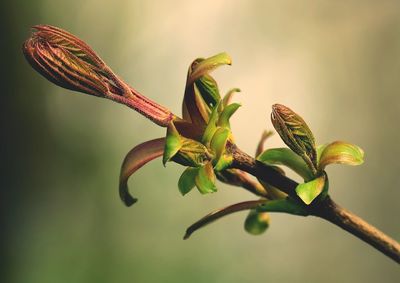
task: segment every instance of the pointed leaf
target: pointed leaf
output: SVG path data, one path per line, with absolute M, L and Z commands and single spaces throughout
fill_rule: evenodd
M 184 195 L 191 191 L 195 186 L 195 178 L 198 174 L 199 168 L 188 167 L 182 174 L 179 179 L 178 184 L 179 191 L 180 191 L 182 195 Z
M 221 171 L 226 169 L 232 164 L 233 160 L 233 156 L 230 154 L 224 154 L 226 153 L 222 154 L 220 158 L 219 158 L 217 162 L 214 166 L 214 170 L 217 171 Z
M 182 145 L 181 137 L 180 136 L 178 132 L 173 123 L 172 121 L 168 126 L 163 157 L 163 165 L 165 166 L 166 162 L 167 162 L 178 152 Z
M 205 165 L 208 161 L 212 159 L 213 156 L 209 153 L 208 149 L 201 143 L 194 140 L 181 137 L 181 145 L 178 152 L 174 154 L 171 160 L 179 164 L 186 166 L 195 167 L 199 167 Z
M 208 123 L 206 129 L 205 127 L 204 133 L 202 137 L 202 143 L 208 146 L 217 129 L 217 125 L 216 125 L 219 118 L 218 108 L 218 104 L 213 110 L 213 112 L 212 112 Z
M 215 186 L 215 176 L 211 162 L 210 162 L 205 165 L 204 166 L 199 168 L 199 172 L 195 178 L 195 183 L 200 193 L 204 194 L 216 192 L 218 190 Z
M 226 154 L 226 145 L 228 140 L 231 136 L 231 131 L 227 128 L 218 128 L 213 137 L 211 141 L 210 146 L 213 151 L 215 154 L 215 156 L 213 160 L 214 168 L 216 171 L 220 171 L 225 169 L 226 168 L 231 164 L 233 160 L 233 156 L 230 154 Z
M 228 105 L 230 102 L 234 93 L 240 92 L 242 91 L 238 88 L 234 88 L 230 90 L 229 90 L 225 96 L 224 97 L 222 101 L 222 104 L 224 107 Z
M 301 205 L 294 201 L 290 198 L 285 198 L 287 199 L 274 200 L 268 201 L 256 207 L 257 212 L 283 212 L 291 214 L 303 216 L 307 216 L 308 214 L 307 210 Z
M 231 65 L 232 61 L 230 57 L 227 53 L 224 52 L 208 58 L 201 61 L 196 65 L 194 66 L 189 78 L 188 83 L 189 84 L 193 83 L 194 82 L 201 77 L 217 68 L 218 67 L 222 65 Z
M 212 212 L 208 214 L 192 225 L 186 230 L 186 235 L 185 233 L 184 239 L 188 239 L 192 233 L 205 226 L 227 215 L 237 212 L 254 208 L 265 202 L 267 200 L 257 200 L 255 201 L 248 201 L 235 204 L 229 206 Z
M 126 156 L 124 160 L 121 168 L 119 184 L 119 191 L 121 200 L 126 204 L 124 205 L 130 206 L 138 200 L 134 198 L 129 194 L 127 182 L 129 177 L 136 171 L 144 165 L 150 161 L 158 157 L 162 156 L 165 142 L 165 138 L 160 138 L 145 142 L 134 147 Z
M 259 142 L 257 146 L 256 152 L 256 156 L 259 156 L 264 150 L 264 144 L 267 139 L 274 134 L 273 133 L 272 131 L 267 131 L 265 130 L 262 134 L 262 135 Z
M 269 165 L 282 165 L 286 166 L 294 171 L 301 176 L 305 181 L 313 179 L 313 174 L 310 169 L 302 158 L 291 150 L 287 148 L 272 148 L 274 149 L 269 149 L 265 151 L 257 157 L 257 160 Z
M 234 114 L 241 105 L 237 103 L 233 103 L 225 107 L 220 115 L 217 125 L 221 127 L 225 127 L 230 128 L 230 124 L 229 121 L 230 117 Z
M 210 109 L 202 97 L 196 85 L 192 84 L 186 86 L 183 103 L 182 110 L 184 119 L 190 121 L 195 124 L 203 126 L 208 122 L 211 110 Z
M 252 210 L 251 210 L 246 218 L 244 225 L 245 230 L 249 233 L 253 235 L 259 235 L 265 232 L 268 227 L 269 227 L 270 219 L 269 214 L 266 212 L 258 212 L 254 209 Z
M 325 167 L 330 164 L 339 164 L 356 165 L 361 165 L 364 161 L 364 151 L 359 147 L 353 144 L 348 143 L 340 141 L 336 141 L 332 143 L 325 146 L 321 154 L 319 162 L 319 169 L 323 171 Z
M 216 160 L 220 158 L 224 151 L 226 146 L 227 141 L 231 133 L 229 129 L 225 128 L 218 128 L 214 135 L 213 136 L 210 145 L 211 149 L 214 151 Z
M 305 183 L 299 184 L 296 188 L 296 194 L 302 199 L 304 203 L 308 205 L 316 198 L 321 194 L 325 186 L 325 174 L 315 179 Z

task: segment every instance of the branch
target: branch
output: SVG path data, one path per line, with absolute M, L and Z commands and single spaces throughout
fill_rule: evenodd
M 400 244 L 373 226 L 354 214 L 338 205 L 328 196 L 324 200 L 304 207 L 309 211 L 309 215 L 320 217 L 342 228 L 375 248 L 398 263 L 400 263 Z M 256 160 L 242 151 L 234 145 L 230 145 L 230 150 L 234 157 L 232 167 L 245 171 L 265 182 L 283 191 L 293 198 L 298 200 L 298 197 L 295 193 L 295 189 L 298 183 L 277 172 L 270 167 Z

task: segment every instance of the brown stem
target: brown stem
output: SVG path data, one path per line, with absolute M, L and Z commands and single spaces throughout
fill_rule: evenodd
M 356 215 L 337 204 L 328 196 L 316 206 L 312 208 L 311 214 L 329 221 L 354 235 L 360 239 L 374 247 L 400 264 L 400 244 L 385 234 Z
M 309 215 L 313 215 L 324 219 L 342 228 L 375 248 L 398 263 L 400 263 L 400 244 L 382 232 L 359 217 L 338 205 L 328 196 L 323 200 L 304 207 L 309 211 Z M 230 145 L 229 149 L 235 158 L 231 167 L 240 169 L 249 173 L 261 180 L 273 186 L 278 188 L 293 198 L 301 202 L 295 193 L 295 189 L 298 183 L 282 175 L 268 166 L 256 160 L 240 150 L 234 145 Z

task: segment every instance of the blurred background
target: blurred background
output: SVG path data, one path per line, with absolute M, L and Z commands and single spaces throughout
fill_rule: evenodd
M 243 105 L 233 118 L 232 125 L 238 145 L 252 155 L 263 130 L 272 128 L 269 118 L 271 104 L 278 102 L 287 105 L 302 115 L 313 131 L 319 143 L 342 139 L 359 145 L 366 151 L 366 163 L 359 167 L 332 166 L 328 168 L 332 195 L 335 200 L 396 239 L 400 241 L 400 180 L 399 176 L 400 136 L 398 125 L 400 110 L 400 1 L 132 1 L 78 0 L 60 1 L 43 0 L 29 1 L 1 1 L 1 93 L 1 208 L 2 225 L 1 282 L 45 283 L 50 282 L 283 282 L 400 282 L 400 272 L 397 264 L 351 235 L 328 223 L 312 217 L 304 218 L 273 213 L 269 230 L 262 236 L 250 236 L 242 229 L 246 212 L 230 216 L 201 230 L 186 241 L 181 240 L 186 227 L 210 211 L 236 202 L 256 198 L 242 190 L 218 184 L 219 193 L 203 196 L 195 191 L 183 198 L 177 190 L 177 181 L 183 168 L 171 163 L 164 169 L 160 159 L 149 163 L 130 180 L 130 185 L 140 202 L 127 209 L 119 199 L 117 189 L 120 165 L 126 153 L 138 143 L 164 135 L 165 131 L 126 107 L 104 100 L 58 88 L 34 72 L 22 56 L 21 44 L 30 34 L 30 26 L 37 24 L 49 24 L 61 27 L 84 39 L 123 78 L 142 93 L 179 113 L 188 64 L 197 57 L 207 57 L 226 50 L 233 57 L 233 66 L 219 68 L 214 74 L 223 93 L 234 86 L 243 89 L 234 99 Z M 283 146 L 276 134 L 267 144 L 272 147 Z

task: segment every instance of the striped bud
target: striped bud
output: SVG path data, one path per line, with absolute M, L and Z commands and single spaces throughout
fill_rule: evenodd
M 272 109 L 271 120 L 276 130 L 287 146 L 297 154 L 302 157 L 313 172 L 316 173 L 317 169 L 317 155 L 314 137 L 311 131 L 303 119 L 289 108 L 280 104 L 273 104 Z
M 173 117 L 173 114 L 167 109 L 148 99 L 132 88 L 118 77 L 92 49 L 84 42 L 70 33 L 58 28 L 46 25 L 39 25 L 34 27 L 35 30 L 31 36 L 23 45 L 23 52 L 27 60 L 33 68 L 50 81 L 61 87 L 80 92 L 100 97 L 104 97 L 126 105 L 137 111 L 159 125 L 166 127 Z

